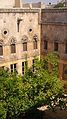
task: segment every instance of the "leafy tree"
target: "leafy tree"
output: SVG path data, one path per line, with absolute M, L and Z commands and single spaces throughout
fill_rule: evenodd
M 57 103 L 58 105 L 64 102 L 60 100 L 60 97 L 62 97 L 63 91 L 62 85 L 60 81 L 57 77 L 57 74 L 55 74 L 55 68 L 57 69 L 54 65 L 58 66 L 57 65 L 57 61 L 55 62 L 54 60 L 56 59 L 55 55 L 51 55 L 53 54 L 49 55 L 48 55 L 45 60 L 41 59 L 42 60 L 39 60 L 35 58 L 34 68 L 35 70 L 33 73 L 32 70 L 27 68 L 28 69 L 23 77 L 15 73 L 11 74 L 9 71 L 5 70 L 1 70 L 0 73 L 0 118 L 3 119 L 19 119 L 19 115 L 22 114 L 26 114 L 24 113 L 33 108 L 37 108 L 39 106 L 46 104 L 50 106 L 50 107 L 54 109 L 53 103 L 52 103 L 53 101 L 55 105 L 59 96 L 59 102 Z M 48 62 L 51 62 L 52 66 L 53 64 L 53 71 L 51 72 L 49 71 L 48 66 Z M 63 103 L 63 109 L 64 107 L 65 103 L 64 105 Z M 49 60 L 50 59 L 52 60 Z
M 58 3 L 58 4 L 53 7 L 55 8 L 60 8 L 64 7 L 64 3 L 60 3 L 62 2 Z

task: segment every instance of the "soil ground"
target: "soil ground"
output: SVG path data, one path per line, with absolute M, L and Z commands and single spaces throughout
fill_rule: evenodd
M 55 112 L 53 112 L 49 110 L 45 111 L 44 111 L 43 115 L 43 119 L 67 119 L 67 111 L 63 110 L 58 110 Z

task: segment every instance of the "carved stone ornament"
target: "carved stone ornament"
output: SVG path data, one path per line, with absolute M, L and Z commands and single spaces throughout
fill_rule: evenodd
M 0 45 L 3 45 L 3 41 L 4 40 L 0 39 Z
M 2 32 L 3 37 L 7 37 L 9 34 L 9 30 L 7 28 L 3 28 L 5 29 L 2 29 L 1 34 Z
M 14 37 L 10 38 L 10 44 L 16 44 L 16 39 L 17 38 Z
M 28 41 L 28 37 L 25 35 L 23 35 L 21 40 L 22 44 L 23 42 L 27 42 Z
M 33 36 L 33 40 L 38 40 L 38 36 L 36 34 Z

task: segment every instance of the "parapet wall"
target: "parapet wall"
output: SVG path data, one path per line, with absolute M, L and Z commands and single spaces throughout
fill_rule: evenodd
M 55 23 L 60 24 L 67 24 L 67 9 L 63 8 L 65 9 L 42 9 L 42 15 L 41 16 L 42 20 L 42 24 L 55 24 L 53 23 L 57 24 Z

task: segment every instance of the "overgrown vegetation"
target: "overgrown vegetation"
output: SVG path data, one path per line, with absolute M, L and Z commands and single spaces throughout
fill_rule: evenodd
M 33 109 L 37 109 L 37 107 L 44 105 L 49 105 L 50 108 L 54 110 L 56 105 L 64 109 L 66 108 L 66 105 L 62 99 L 63 92 L 63 88 L 62 84 L 58 78 L 57 79 L 58 74 L 57 72 L 58 60 L 57 56 L 53 54 L 48 54 L 48 55 L 45 59 L 39 60 L 36 57 L 35 59 L 34 68 L 34 72 L 32 72 L 32 70 L 27 68 L 26 72 L 23 78 L 22 76 L 16 74 L 16 73 L 11 74 L 9 71 L 5 70 L 1 70 L 0 73 L 0 119 L 20 119 L 21 114 L 23 116 L 29 110 Z M 48 67 L 48 65 L 49 63 L 52 67 L 51 72 L 50 69 Z
M 55 8 L 60 8 L 64 7 L 64 3 L 60 3 L 62 2 L 58 3 L 58 4 L 53 7 Z

